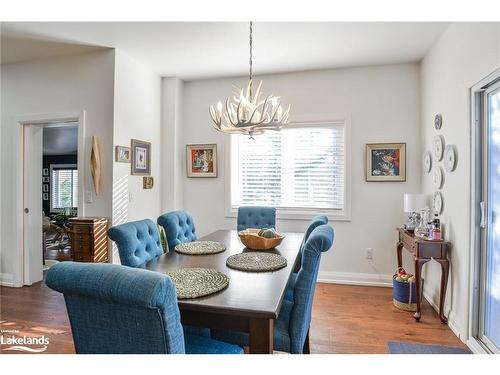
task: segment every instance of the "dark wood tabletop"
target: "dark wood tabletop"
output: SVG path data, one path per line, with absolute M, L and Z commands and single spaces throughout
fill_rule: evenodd
M 276 248 L 268 251 L 283 255 L 287 260 L 287 267 L 271 272 L 248 272 L 231 269 L 226 266 L 226 259 L 231 255 L 252 250 L 247 249 L 240 241 L 236 230 L 220 230 L 198 239 L 203 240 L 217 241 L 225 244 L 227 250 L 219 254 L 207 255 L 185 255 L 172 251 L 147 263 L 145 267 L 150 270 L 161 272 L 175 270 L 180 268 L 191 267 L 213 268 L 226 274 L 229 278 L 229 286 L 224 290 L 212 295 L 200 298 L 184 300 L 179 300 L 179 307 L 181 311 L 203 312 L 252 318 L 277 319 L 289 278 L 298 259 L 299 250 L 303 237 L 302 233 L 282 233 L 285 237 L 281 244 Z

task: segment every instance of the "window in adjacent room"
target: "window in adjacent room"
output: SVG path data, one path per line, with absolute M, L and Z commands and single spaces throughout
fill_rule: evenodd
M 281 215 L 308 215 L 319 212 L 326 212 L 340 218 L 347 215 L 346 150 L 346 129 L 344 121 L 290 125 L 278 132 L 269 131 L 252 139 L 244 135 L 231 135 L 231 209 L 235 210 L 239 205 L 263 205 L 276 207 Z
M 77 207 L 78 187 L 78 171 L 76 165 L 52 165 L 51 168 L 51 211 L 54 212 L 61 211 L 68 207 Z

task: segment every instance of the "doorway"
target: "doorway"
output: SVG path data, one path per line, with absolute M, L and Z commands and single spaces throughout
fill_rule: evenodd
M 23 136 L 23 170 L 22 174 L 23 186 L 23 232 L 22 237 L 23 243 L 22 250 L 23 285 L 30 285 L 43 279 L 43 271 L 58 262 L 72 259 L 71 248 L 71 227 L 68 219 L 83 213 L 81 209 L 82 205 L 83 167 L 82 153 L 83 147 L 83 131 L 79 116 L 74 117 L 45 119 L 37 121 L 21 122 Z
M 500 353 L 500 326 L 498 322 L 500 318 L 500 170 L 500 71 L 491 76 L 473 91 L 473 113 L 474 117 L 473 136 L 473 206 L 471 211 L 473 215 L 472 226 L 473 239 L 472 246 L 472 305 L 471 336 L 486 352 L 495 353 Z

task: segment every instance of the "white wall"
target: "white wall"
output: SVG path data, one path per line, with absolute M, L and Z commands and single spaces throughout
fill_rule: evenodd
M 164 146 L 160 141 L 161 78 L 150 69 L 132 59 L 120 50 L 115 50 L 114 110 L 113 149 L 118 145 L 130 147 L 131 139 L 138 139 L 144 141 L 151 142 L 151 174 L 154 179 L 154 185 L 152 189 L 143 189 L 143 176 L 131 175 L 131 164 L 125 163 L 113 162 L 113 226 L 125 222 L 150 218 L 155 222 L 160 213 L 160 194 L 161 190 L 160 161 Z M 119 257 L 115 249 L 113 253 L 113 262 L 119 262 Z M 129 202 L 129 192 L 132 198 Z
M 183 162 L 185 156 L 184 152 L 185 148 L 182 142 L 182 116 L 183 94 L 184 82 L 178 78 L 162 78 L 162 118 L 161 135 L 162 151 L 163 151 L 161 168 L 162 186 L 162 203 L 161 201 L 162 212 L 172 211 L 182 207 L 183 191 L 183 179 L 184 175 Z
M 1 125 L 2 129 L 1 148 L 1 158 L 2 182 L 10 180 L 10 184 L 3 183 L 1 193 L 2 219 L 0 249 L 0 281 L 6 284 L 18 284 L 23 277 L 19 273 L 19 252 L 21 251 L 19 237 L 21 229 L 17 224 L 22 213 L 17 211 L 16 202 L 22 191 L 16 186 L 17 171 L 14 167 L 19 150 L 18 127 L 15 121 L 16 116 L 86 111 L 85 143 L 84 152 L 85 164 L 84 177 L 85 183 L 83 187 L 84 191 L 93 191 L 89 165 L 92 135 L 98 136 L 101 148 L 102 172 L 102 194 L 95 196 L 92 204 L 81 202 L 87 216 L 104 216 L 111 217 L 112 164 L 114 53 L 111 49 L 106 51 L 1 66 Z
M 449 325 L 464 341 L 467 339 L 469 266 L 468 257 L 470 250 L 469 241 L 470 161 L 470 120 L 469 89 L 477 82 L 493 71 L 500 63 L 500 27 L 498 23 L 457 23 L 450 25 L 423 60 L 421 67 L 422 97 L 422 151 L 419 156 L 426 150 L 432 150 L 433 139 L 436 134 L 443 134 L 446 144 L 455 144 L 458 152 L 458 162 L 456 170 L 451 173 L 445 172 L 445 180 L 442 192 L 444 200 L 444 211 L 441 217 L 444 227 L 444 236 L 454 245 L 450 253 L 451 263 L 451 272 L 445 309 L 449 317 Z M 426 264 L 424 293 L 434 304 L 438 305 L 440 266 L 433 262 Z M 422 180 L 422 190 L 431 196 L 435 190 L 432 183 L 431 174 L 424 174 Z M 443 114 L 443 124 L 441 131 L 436 131 L 432 125 L 435 113 Z
M 421 169 L 420 156 L 420 109 L 419 64 L 393 65 L 294 73 L 264 76 L 263 92 L 282 95 L 284 102 L 292 104 L 291 121 L 296 116 L 304 117 L 321 115 L 326 120 L 336 118 L 340 115 L 351 117 L 351 212 L 352 222 L 332 222 L 335 229 L 335 242 L 333 250 L 323 256 L 320 278 L 334 280 L 365 282 L 389 282 L 396 266 L 396 227 L 401 225 L 404 219 L 402 203 L 404 192 L 417 192 L 420 188 Z M 246 78 L 194 81 L 185 83 L 183 99 L 182 148 L 191 143 L 216 143 L 218 147 L 219 178 L 187 178 L 183 160 L 183 207 L 194 215 L 199 236 L 221 228 L 234 229 L 236 225 L 234 218 L 225 218 L 224 197 L 224 178 L 225 136 L 212 128 L 208 111 L 209 105 L 227 97 L 232 90 L 232 84 L 245 85 Z M 407 142 L 407 182 L 365 183 L 364 165 L 365 142 Z M 278 220 L 277 226 L 280 231 L 305 231 L 309 221 L 295 220 Z M 365 250 L 369 247 L 375 250 L 373 265 L 365 259 Z

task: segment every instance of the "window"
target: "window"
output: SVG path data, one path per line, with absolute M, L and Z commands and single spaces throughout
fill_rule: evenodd
M 235 209 L 241 205 L 265 205 L 277 207 L 280 213 L 299 213 L 310 214 L 316 212 L 326 212 L 339 216 L 346 216 L 346 144 L 345 123 L 341 121 L 327 123 L 292 125 L 278 132 L 269 131 L 252 139 L 243 135 L 231 135 L 231 208 Z
M 77 201 L 78 193 L 78 171 L 75 165 L 51 165 L 51 211 L 55 212 L 60 211 L 67 207 L 77 207 L 78 203 Z

